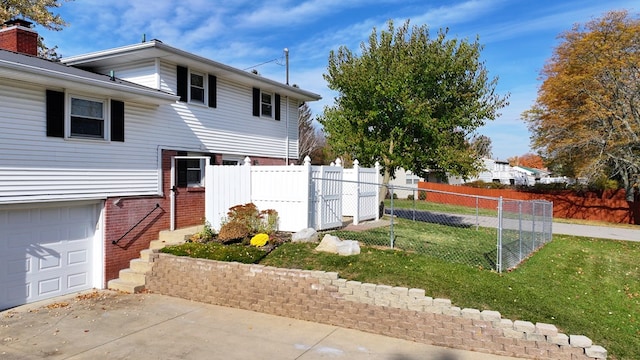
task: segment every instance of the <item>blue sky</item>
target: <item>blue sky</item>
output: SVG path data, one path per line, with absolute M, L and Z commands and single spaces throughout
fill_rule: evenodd
M 494 158 L 504 159 L 530 152 L 528 128 L 520 119 L 520 114 L 531 106 L 536 97 L 540 70 L 558 43 L 557 36 L 577 23 L 583 23 L 602 16 L 606 11 L 626 9 L 633 13 L 640 13 L 640 3 L 629 0 L 434 0 L 297 0 L 254 1 L 250 0 L 216 1 L 206 0 L 156 0 L 152 2 L 125 0 L 77 0 L 63 3 L 57 11 L 70 25 L 59 32 L 37 29 L 49 46 L 57 45 L 59 54 L 69 56 L 137 43 L 145 35 L 147 39 L 158 39 L 169 45 L 242 69 L 256 69 L 264 76 L 285 83 L 283 48 L 289 48 L 290 83 L 322 95 L 323 100 L 310 104 L 314 115 L 320 114 L 324 106 L 332 104 L 335 96 L 327 87 L 322 75 L 326 70 L 329 51 L 343 45 L 357 52 L 361 42 L 366 41 L 373 28 L 386 29 L 386 22 L 392 18 L 398 26 L 408 18 L 413 25 L 427 25 L 434 36 L 440 28 L 448 28 L 451 37 L 473 40 L 478 36 L 484 47 L 482 57 L 491 76 L 499 78 L 497 90 L 501 94 L 510 94 L 510 105 L 501 111 L 501 117 L 480 128 L 478 132 L 491 138 Z

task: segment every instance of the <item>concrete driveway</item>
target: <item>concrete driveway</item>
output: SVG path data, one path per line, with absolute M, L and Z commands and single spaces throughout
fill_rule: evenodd
M 86 293 L 28 305 L 0 312 L 0 358 L 7 360 L 24 359 L 250 359 L 382 359 L 406 360 L 415 359 L 440 360 L 479 360 L 498 359 L 505 360 L 514 358 L 448 349 L 331 326 L 248 311 L 211 305 L 155 294 L 124 294 L 106 290 Z

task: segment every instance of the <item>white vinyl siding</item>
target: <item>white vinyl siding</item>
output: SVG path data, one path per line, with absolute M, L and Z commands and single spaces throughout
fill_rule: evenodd
M 29 86 L 24 87 L 14 83 L 9 87 L 0 78 L 0 111 L 3 115 L 0 122 L 0 153 L 4 154 L 0 159 L 0 203 L 27 202 L 46 200 L 97 199 L 109 196 L 148 195 L 157 194 L 159 186 L 158 165 L 158 142 L 144 134 L 154 125 L 155 107 L 138 107 L 128 103 L 126 107 L 127 142 L 121 143 L 69 140 L 46 137 L 45 110 L 45 90 Z
M 0 159 L 0 203 L 48 200 L 96 199 L 117 196 L 152 195 L 161 193 L 159 159 L 161 148 L 241 156 L 297 159 L 298 146 L 297 125 L 299 100 L 281 96 L 281 121 L 252 116 L 252 87 L 221 78 L 217 78 L 217 109 L 180 102 L 157 106 L 125 102 L 125 142 L 117 142 L 64 139 L 46 136 L 46 99 L 44 87 L 0 78 L 0 153 L 4 154 Z M 152 60 L 128 66 L 100 70 L 105 73 L 113 69 L 117 77 L 144 85 L 161 88 L 166 91 L 176 92 L 176 64 L 160 62 L 161 74 L 155 74 L 156 61 Z M 75 92 L 77 96 L 94 98 L 96 94 Z
M 168 120 L 166 124 L 171 130 L 165 132 L 173 134 L 172 143 L 178 143 L 182 146 L 193 147 L 195 141 L 205 146 L 207 152 L 226 154 L 235 154 L 244 156 L 286 158 L 286 138 L 289 134 L 289 158 L 297 158 L 297 142 L 298 100 L 289 99 L 289 128 L 287 133 L 285 97 L 281 96 L 281 121 L 274 121 L 267 118 L 259 118 L 252 116 L 252 87 L 227 80 L 219 77 L 217 81 L 217 108 L 213 109 L 181 102 L 171 105 L 172 109 L 162 108 L 163 118 L 173 118 L 177 115 L 183 119 Z M 161 84 L 165 86 L 164 90 L 176 93 L 177 85 L 175 81 L 176 73 L 175 64 L 162 63 Z
M 158 88 L 158 79 L 155 61 L 152 59 L 131 64 L 121 65 L 116 67 L 102 68 L 97 68 L 96 72 L 109 75 L 112 70 L 115 77 L 152 88 Z

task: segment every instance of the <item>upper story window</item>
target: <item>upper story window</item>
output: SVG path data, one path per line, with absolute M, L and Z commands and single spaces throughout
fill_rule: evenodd
M 279 121 L 281 117 L 280 114 L 281 113 L 280 104 L 281 97 L 278 93 L 272 94 L 274 93 L 265 92 L 258 88 L 253 88 L 253 116 L 260 117 L 262 116 L 272 118 Z
M 272 107 L 273 109 L 272 100 L 272 94 L 264 92 L 261 92 L 261 115 L 263 116 L 272 117 Z
M 105 139 L 105 109 L 106 105 L 104 100 L 99 101 L 95 99 L 91 99 L 75 97 L 70 97 L 70 137 L 79 137 Z
M 217 77 L 211 74 L 200 73 L 178 65 L 176 69 L 177 94 L 180 98 L 180 101 L 205 105 L 211 108 L 217 108 Z
M 205 80 L 204 75 L 192 72 L 190 74 L 190 102 L 194 102 L 198 103 L 205 104 Z

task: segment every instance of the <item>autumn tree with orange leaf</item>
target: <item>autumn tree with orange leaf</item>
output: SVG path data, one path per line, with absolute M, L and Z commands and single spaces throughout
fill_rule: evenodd
M 542 82 L 535 105 L 523 114 L 523 119 L 527 122 L 532 135 L 532 144 L 552 168 L 568 176 L 583 177 L 593 180 L 608 178 L 617 180 L 626 191 L 626 199 L 631 202 L 640 200 L 638 185 L 640 181 L 640 19 L 624 11 L 613 11 L 583 25 L 576 25 L 569 31 L 560 36 L 561 42 L 541 72 Z

